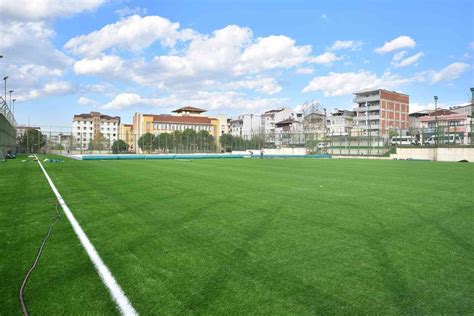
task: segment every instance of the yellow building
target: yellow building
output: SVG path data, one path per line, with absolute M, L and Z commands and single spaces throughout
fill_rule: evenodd
M 227 125 L 227 118 L 224 116 L 220 116 L 216 118 L 203 115 L 206 110 L 188 106 L 172 111 L 176 115 L 166 114 L 147 114 L 135 113 L 133 120 L 133 134 L 135 138 L 134 140 L 135 144 L 141 136 L 146 133 L 151 133 L 155 135 L 163 133 L 171 133 L 175 131 L 183 131 L 187 129 L 191 129 L 197 132 L 202 131 L 206 131 L 218 141 L 219 136 L 223 134 Z
M 126 142 L 130 147 L 130 149 L 133 149 L 133 125 L 131 124 L 121 124 L 119 130 L 119 139 L 120 139 Z

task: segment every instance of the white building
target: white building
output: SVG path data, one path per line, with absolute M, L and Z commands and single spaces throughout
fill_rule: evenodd
M 353 127 L 354 123 L 355 112 L 346 110 L 336 110 L 331 113 L 327 120 L 327 130 L 329 135 L 334 136 L 344 136 L 351 135 L 351 131 Z
M 264 132 L 261 123 L 261 116 L 253 114 L 243 114 L 230 121 L 230 134 L 237 137 L 250 138 L 254 135 L 258 135 Z
M 119 133 L 120 117 L 116 116 L 110 116 L 102 114 L 99 112 L 90 112 L 92 113 L 85 114 L 74 115 L 72 128 L 73 132 L 73 138 L 78 148 L 87 149 L 90 141 L 102 134 L 103 138 L 105 138 L 110 145 L 119 138 L 118 131 Z

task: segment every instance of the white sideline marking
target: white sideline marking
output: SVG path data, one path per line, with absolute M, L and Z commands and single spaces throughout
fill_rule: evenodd
M 95 267 L 101 279 L 109 291 L 118 308 L 122 315 L 138 315 L 121 288 L 99 255 L 83 230 L 66 204 L 43 166 L 37 156 L 35 156 L 51 188 L 56 196 L 58 201 L 72 226 L 81 243 Z

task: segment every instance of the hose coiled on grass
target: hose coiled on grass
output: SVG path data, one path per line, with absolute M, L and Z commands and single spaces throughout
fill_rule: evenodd
M 19 293 L 20 304 L 22 309 L 22 311 L 25 316 L 29 315 L 28 309 L 24 299 L 24 291 L 28 280 L 31 274 L 36 267 L 42 254 L 44 248 L 46 243 L 50 236 L 53 228 L 56 223 L 60 220 L 60 213 L 58 208 L 58 204 L 55 205 L 56 214 L 55 219 L 51 224 L 46 235 L 43 239 L 41 245 L 39 249 L 36 257 L 32 265 L 26 274 L 22 282 Z

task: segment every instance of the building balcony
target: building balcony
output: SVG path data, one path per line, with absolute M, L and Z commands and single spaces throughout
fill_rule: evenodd
M 380 120 L 380 116 L 379 114 L 375 114 L 373 115 L 368 115 L 370 116 L 364 115 L 360 115 L 356 117 L 353 118 L 357 121 L 364 121 L 368 119 L 373 120 Z
M 367 112 L 367 110 L 370 111 L 380 110 L 380 106 L 379 104 L 377 105 L 373 105 L 368 107 L 364 106 L 362 107 L 358 107 L 354 108 L 354 111 L 359 112 Z
M 370 102 L 379 101 L 380 99 L 379 95 L 377 94 L 378 95 L 364 96 L 355 96 L 353 100 L 354 103 L 361 103 Z

